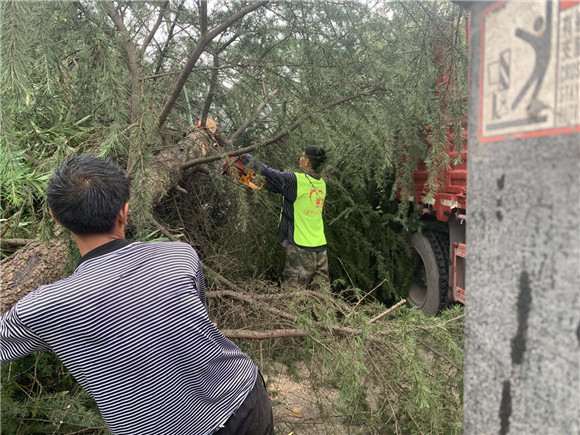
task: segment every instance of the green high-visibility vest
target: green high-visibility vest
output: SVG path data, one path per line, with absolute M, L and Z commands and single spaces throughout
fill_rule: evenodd
M 294 240 L 295 244 L 306 247 L 316 247 L 326 245 L 322 215 L 323 206 L 326 194 L 326 185 L 324 180 L 315 178 L 303 173 L 295 173 L 297 181 L 297 198 L 293 204 L 294 212 Z

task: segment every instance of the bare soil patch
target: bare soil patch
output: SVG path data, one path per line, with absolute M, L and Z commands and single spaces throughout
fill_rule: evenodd
M 315 385 L 310 378 L 309 371 L 305 365 L 301 364 L 296 375 L 288 373 L 287 367 L 280 364 L 270 373 L 264 373 L 268 392 L 272 400 L 275 428 L 276 435 L 305 435 L 316 434 L 349 435 L 365 433 L 361 427 L 354 427 L 345 423 L 342 415 L 337 414 L 333 407 L 333 401 L 337 399 L 339 394 L 339 390 L 328 385 Z

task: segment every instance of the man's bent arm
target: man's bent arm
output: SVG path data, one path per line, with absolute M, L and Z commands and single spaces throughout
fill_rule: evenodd
M 51 351 L 50 346 L 46 343 L 31 330 L 27 326 L 23 324 L 18 315 L 16 306 L 4 314 L 0 321 L 0 360 L 1 364 L 5 364 L 13 360 L 23 357 L 36 351 Z

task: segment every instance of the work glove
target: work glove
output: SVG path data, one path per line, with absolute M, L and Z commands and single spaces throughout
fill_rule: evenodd
M 247 153 L 245 154 L 243 154 L 240 159 L 241 163 L 247 166 L 248 165 L 253 161 L 253 157 L 251 154 Z

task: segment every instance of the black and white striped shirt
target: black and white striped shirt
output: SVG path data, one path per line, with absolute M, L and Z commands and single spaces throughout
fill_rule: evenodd
M 95 400 L 106 423 L 114 434 L 141 435 L 210 434 L 219 428 L 241 404 L 254 385 L 258 368 L 237 346 L 221 334 L 208 317 L 203 273 L 196 251 L 185 243 L 133 243 L 117 240 L 88 253 L 71 276 L 52 284 L 40 287 L 20 300 L 0 321 L 1 361 L 5 363 L 35 351 L 51 351 L 56 354 L 79 383 Z M 115 250 L 106 249 L 109 244 L 117 246 Z M 94 256 L 97 249 L 104 253 Z

